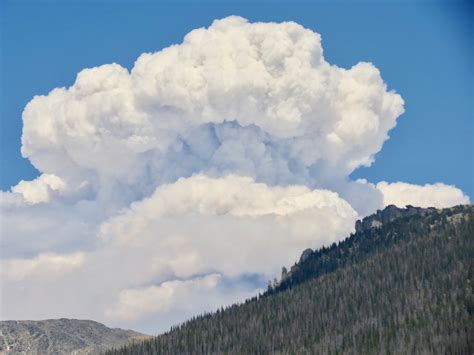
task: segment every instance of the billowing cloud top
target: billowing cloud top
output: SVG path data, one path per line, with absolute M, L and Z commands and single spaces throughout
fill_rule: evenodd
M 280 267 L 294 262 L 303 249 L 336 242 L 352 231 L 355 219 L 391 203 L 442 207 L 470 201 L 458 188 L 441 184 L 419 186 L 401 183 L 350 181 L 349 174 L 358 167 L 371 164 L 403 110 L 403 99 L 388 89 L 375 65 L 360 62 L 348 70 L 325 62 L 320 35 L 295 23 L 251 23 L 240 17 L 229 17 L 189 33 L 181 44 L 141 55 L 130 72 L 116 63 L 80 71 L 73 86 L 55 89 L 45 96 L 37 96 L 27 104 L 23 114 L 22 154 L 43 174 L 33 181 L 22 181 L 9 192 L 0 192 L 2 269 L 2 317 L 12 319 L 66 317 L 89 318 L 153 333 L 195 313 L 239 300 L 259 291 L 267 279 L 277 275 Z
M 216 21 L 208 29 L 200 28 L 189 33 L 182 44 L 169 47 L 159 52 L 142 54 L 130 72 L 116 63 L 81 71 L 72 87 L 53 90 L 48 96 L 36 96 L 24 110 L 23 153 L 40 171 L 76 180 L 78 176 L 102 184 L 116 181 L 140 190 L 145 183 L 153 185 L 157 182 L 169 181 L 198 172 L 215 173 L 239 173 L 273 184 L 303 183 L 314 186 L 329 176 L 346 176 L 359 166 L 371 164 L 373 155 L 380 150 L 389 130 L 395 126 L 396 119 L 403 111 L 403 100 L 399 95 L 388 91 L 377 70 L 371 63 L 359 63 L 348 70 L 331 65 L 325 61 L 319 35 L 295 23 L 250 23 L 238 16 Z

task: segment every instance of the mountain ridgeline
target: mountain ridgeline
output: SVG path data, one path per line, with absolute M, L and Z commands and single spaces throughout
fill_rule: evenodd
M 36 321 L 27 320 L 17 321 L 0 321 L 0 355 L 8 354 L 47 355 L 72 354 L 77 355 L 92 354 L 96 354 L 109 348 L 116 347 L 135 341 L 139 341 L 151 337 L 146 335 L 129 330 L 109 328 L 102 324 L 97 322 L 88 320 L 66 319 L 55 319 Z
M 287 269 L 283 266 L 280 281 L 275 280 L 269 287 L 266 295 L 281 291 L 306 281 L 336 270 L 337 269 L 364 259 L 383 248 L 387 248 L 392 244 L 403 240 L 407 235 L 403 233 L 403 226 L 406 218 L 420 218 L 430 214 L 432 219 L 436 219 L 438 215 L 436 208 L 429 208 L 425 209 L 408 205 L 405 209 L 399 208 L 393 205 L 389 205 L 383 210 L 378 210 L 376 213 L 356 222 L 355 227 L 356 233 L 338 244 L 334 243 L 328 247 L 324 247 L 318 250 L 306 249 L 302 254 L 299 261 L 287 273 Z M 386 225 L 397 220 L 397 225 L 400 225 L 400 231 L 392 231 L 396 225 Z
M 407 354 L 474 354 L 474 348 L 474 205 L 466 205 L 440 210 L 432 208 L 424 209 L 408 206 L 404 210 L 393 206 L 357 222 L 355 233 L 340 243 L 314 251 L 306 250 L 290 271 L 283 270 L 282 279 L 269 286 L 267 292 L 237 305 L 195 317 L 159 336 L 139 343 L 108 351 L 108 355 L 143 354 L 201 354 L 216 353 L 239 354 Z

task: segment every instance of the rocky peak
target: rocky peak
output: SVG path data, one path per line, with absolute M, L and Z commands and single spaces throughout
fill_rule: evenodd
M 310 248 L 306 248 L 308 249 L 305 249 L 300 257 L 299 262 L 300 263 L 304 262 L 306 260 L 310 257 L 313 252 L 314 251 Z
M 372 228 L 378 228 L 385 224 L 393 221 L 400 218 L 403 218 L 415 215 L 424 215 L 436 209 L 434 208 L 424 208 L 416 207 L 408 205 L 404 208 L 400 208 L 393 205 L 388 205 L 384 210 L 379 210 L 374 214 L 357 221 L 355 227 L 357 233 Z

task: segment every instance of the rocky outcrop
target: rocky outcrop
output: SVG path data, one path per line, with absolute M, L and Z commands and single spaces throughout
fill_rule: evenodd
M 399 208 L 394 205 L 388 205 L 384 210 L 379 210 L 374 214 L 357 221 L 355 227 L 356 233 L 372 228 L 377 228 L 387 223 L 393 222 L 395 220 L 401 218 L 410 217 L 416 215 L 422 216 L 437 209 L 434 208 L 423 208 L 407 205 L 406 208 Z
M 312 255 L 313 251 L 311 248 L 306 248 L 308 249 L 305 249 L 300 257 L 299 262 L 300 263 L 304 262 L 306 260 Z
M 0 354 L 29 354 L 33 355 L 64 354 L 96 354 L 113 347 L 116 348 L 136 340 L 143 340 L 149 336 L 129 330 L 109 328 L 100 323 L 88 320 L 62 319 L 52 319 L 54 320 L 32 321 L 0 321 Z

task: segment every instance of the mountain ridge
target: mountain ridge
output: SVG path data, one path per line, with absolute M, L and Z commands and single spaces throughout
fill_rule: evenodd
M 35 321 L 31 320 L 14 320 L 0 321 L 0 355 L 21 354 L 41 355 L 58 354 L 73 354 L 77 355 L 90 354 L 95 354 L 113 347 L 118 347 L 130 342 L 144 340 L 150 336 L 130 330 L 125 330 L 118 328 L 110 328 L 98 322 L 91 320 L 84 320 L 60 318 Z
M 328 246 L 324 246 L 316 250 L 309 248 L 304 250 L 299 259 L 288 271 L 286 267 L 282 268 L 280 281 L 274 279 L 273 284 L 269 284 L 268 291 L 264 294 L 278 292 L 328 272 L 334 271 L 338 267 L 340 267 L 341 259 L 347 260 L 347 256 L 354 247 L 358 247 L 362 244 L 364 248 L 368 244 L 379 243 L 372 236 L 371 229 L 379 229 L 391 223 L 405 218 L 416 217 L 422 217 L 430 214 L 436 216 L 444 209 L 437 209 L 433 207 L 424 208 L 407 205 L 404 209 L 393 205 L 389 205 L 382 210 L 378 210 L 373 214 L 356 221 L 355 226 L 355 232 L 337 243 L 333 243 Z M 462 205 L 443 210 L 445 211 L 452 211 L 446 213 L 454 213 L 463 209 Z

